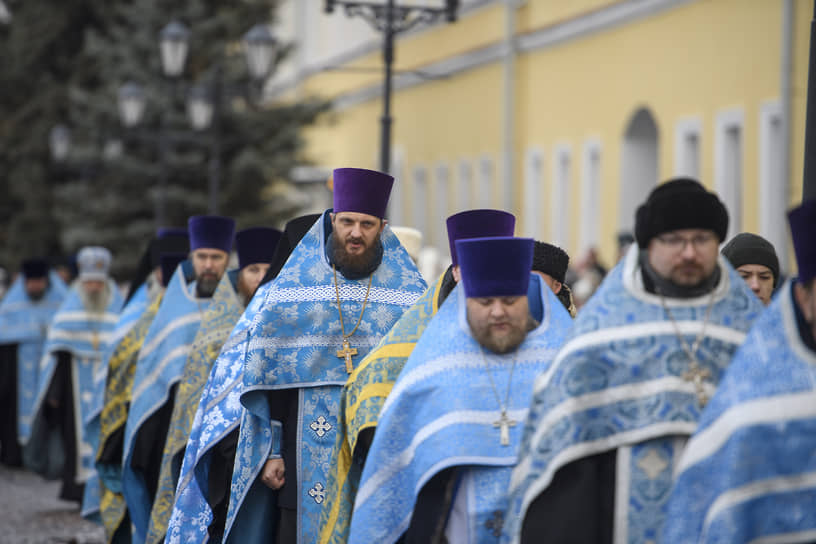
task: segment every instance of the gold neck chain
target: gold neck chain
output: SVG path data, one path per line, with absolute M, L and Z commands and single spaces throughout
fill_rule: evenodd
M 342 348 L 336 352 L 337 357 L 344 359 L 347 373 L 351 374 L 353 370 L 352 360 L 352 356 L 357 354 L 357 349 L 351 346 L 349 339 L 357 330 L 362 320 L 366 308 L 372 283 L 373 273 L 369 277 L 369 281 L 359 317 L 355 326 L 347 335 L 345 331 L 344 323 L 337 278 L 336 268 L 333 264 L 334 283 L 342 337 Z
M 701 408 L 705 406 L 709 399 L 704 387 L 706 383 L 704 379 L 712 377 L 710 371 L 700 365 L 696 357 L 696 353 L 702 343 L 711 314 L 714 302 L 715 290 L 712 290 L 701 331 L 690 347 L 682 334 L 674 317 L 667 305 L 663 294 L 657 289 L 663 309 L 668 316 L 673 326 L 676 336 L 680 342 L 682 348 L 689 360 L 689 369 L 682 375 L 683 379 L 690 382 L 694 385 L 698 401 Z

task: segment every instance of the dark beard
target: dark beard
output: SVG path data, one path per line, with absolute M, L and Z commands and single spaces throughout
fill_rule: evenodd
M 346 251 L 344 242 L 338 239 L 337 231 L 333 231 L 327 243 L 327 253 L 331 262 L 344 277 L 351 280 L 361 279 L 370 275 L 376 270 L 382 260 L 384 249 L 380 238 L 378 235 L 374 242 L 358 255 L 351 254 Z M 358 240 L 361 244 L 363 240 Z
M 32 302 L 38 302 L 42 300 L 45 296 L 46 292 L 46 290 L 41 290 L 43 291 L 27 292 L 28 299 Z
M 196 277 L 196 295 L 200 298 L 208 298 L 212 297 L 219 283 L 219 278 L 210 278 Z

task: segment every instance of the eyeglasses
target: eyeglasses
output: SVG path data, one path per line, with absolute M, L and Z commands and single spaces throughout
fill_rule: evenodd
M 681 251 L 685 249 L 687 244 L 691 244 L 695 250 L 698 250 L 715 240 L 715 236 L 711 233 L 700 233 L 689 238 L 673 234 L 667 234 L 655 237 L 657 240 L 668 248 L 673 251 Z

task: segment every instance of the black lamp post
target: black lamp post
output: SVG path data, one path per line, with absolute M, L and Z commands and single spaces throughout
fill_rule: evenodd
M 814 3 L 814 12 L 811 24 L 807 96 L 806 107 L 804 160 L 803 179 L 803 201 L 816 198 L 816 153 L 816 3 Z
M 325 11 L 332 14 L 336 6 L 343 7 L 348 16 L 361 16 L 377 30 L 383 33 L 383 51 L 384 71 L 383 94 L 383 110 L 381 118 L 380 163 L 380 171 L 390 172 L 391 127 L 393 122 L 391 111 L 392 79 L 394 55 L 394 41 L 397 34 L 408 30 L 421 23 L 429 24 L 444 16 L 449 23 L 456 20 L 460 0 L 445 0 L 444 6 L 401 6 L 394 0 L 379 1 L 325 0 Z

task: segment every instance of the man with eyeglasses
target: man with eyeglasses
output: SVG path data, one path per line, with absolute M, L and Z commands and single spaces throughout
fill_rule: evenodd
M 538 378 L 516 468 L 511 481 L 505 539 L 512 542 L 598 543 L 660 541 L 667 500 L 680 454 L 731 358 L 764 306 L 717 250 L 729 227 L 727 211 L 716 195 L 691 178 L 677 178 L 657 186 L 637 211 L 635 233 L 637 242 L 605 280 L 575 319 L 572 335 L 562 347 L 549 370 Z

